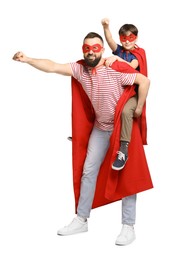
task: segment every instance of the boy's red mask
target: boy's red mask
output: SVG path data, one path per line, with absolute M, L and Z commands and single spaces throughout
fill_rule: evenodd
M 132 34 L 128 35 L 130 36 L 122 35 L 120 35 L 120 41 L 123 42 L 129 41 L 130 42 L 134 41 L 137 37 L 136 35 Z
M 89 51 L 91 50 L 96 53 L 100 52 L 101 51 L 103 47 L 99 44 L 90 45 L 86 44 L 85 43 L 82 47 L 83 53 L 91 52 Z

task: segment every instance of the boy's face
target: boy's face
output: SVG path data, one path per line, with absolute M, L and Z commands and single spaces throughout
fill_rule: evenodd
M 124 49 L 129 50 L 135 49 L 134 48 L 135 44 L 137 40 L 137 36 L 132 33 L 132 32 L 129 31 L 125 34 L 127 35 L 120 35 L 120 41 Z

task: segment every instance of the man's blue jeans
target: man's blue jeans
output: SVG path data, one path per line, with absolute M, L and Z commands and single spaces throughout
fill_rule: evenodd
M 95 188 L 98 174 L 101 165 L 103 161 L 109 146 L 110 138 L 112 131 L 103 131 L 96 128 L 93 128 L 89 141 L 86 159 L 85 160 L 81 182 L 81 185 L 79 203 L 77 209 L 77 215 L 81 217 L 88 218 L 90 215 L 90 213 L 95 192 Z M 135 195 L 129 196 L 122 199 L 122 224 L 126 224 L 131 225 L 135 224 L 136 208 L 136 193 Z

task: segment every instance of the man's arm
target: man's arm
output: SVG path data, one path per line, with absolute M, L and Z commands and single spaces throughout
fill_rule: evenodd
M 30 65 L 39 70 L 49 73 L 56 73 L 67 76 L 72 76 L 72 71 L 69 63 L 65 64 L 60 64 L 50 60 L 46 59 L 39 59 L 27 57 L 24 53 L 20 52 L 18 52 L 13 56 L 13 60 L 18 61 L 29 64 Z
M 138 100 L 136 109 L 134 113 L 135 118 L 136 117 L 139 117 L 141 115 L 143 107 L 145 103 L 147 95 L 149 90 L 150 84 L 150 80 L 146 77 L 143 75 L 139 73 L 137 75 L 136 73 L 136 77 L 134 83 L 134 84 L 138 84 L 139 85 L 138 88 Z
M 112 50 L 113 51 L 115 51 L 117 48 L 117 43 L 113 40 L 112 35 L 109 28 L 109 19 L 105 18 L 101 21 L 103 28 L 105 37 L 107 42 L 109 46 Z

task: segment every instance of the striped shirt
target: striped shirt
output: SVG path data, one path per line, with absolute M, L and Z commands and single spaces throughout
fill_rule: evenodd
M 70 63 L 73 74 L 73 77 L 79 81 L 89 98 L 93 106 L 95 113 L 96 118 L 95 121 L 95 127 L 105 131 L 113 131 L 115 109 L 119 99 L 124 91 L 124 86 L 129 85 L 133 85 L 137 73 L 124 73 L 113 70 L 111 67 L 101 66 L 97 68 L 96 74 L 92 74 L 92 69 L 88 67 L 82 65 L 78 63 Z

